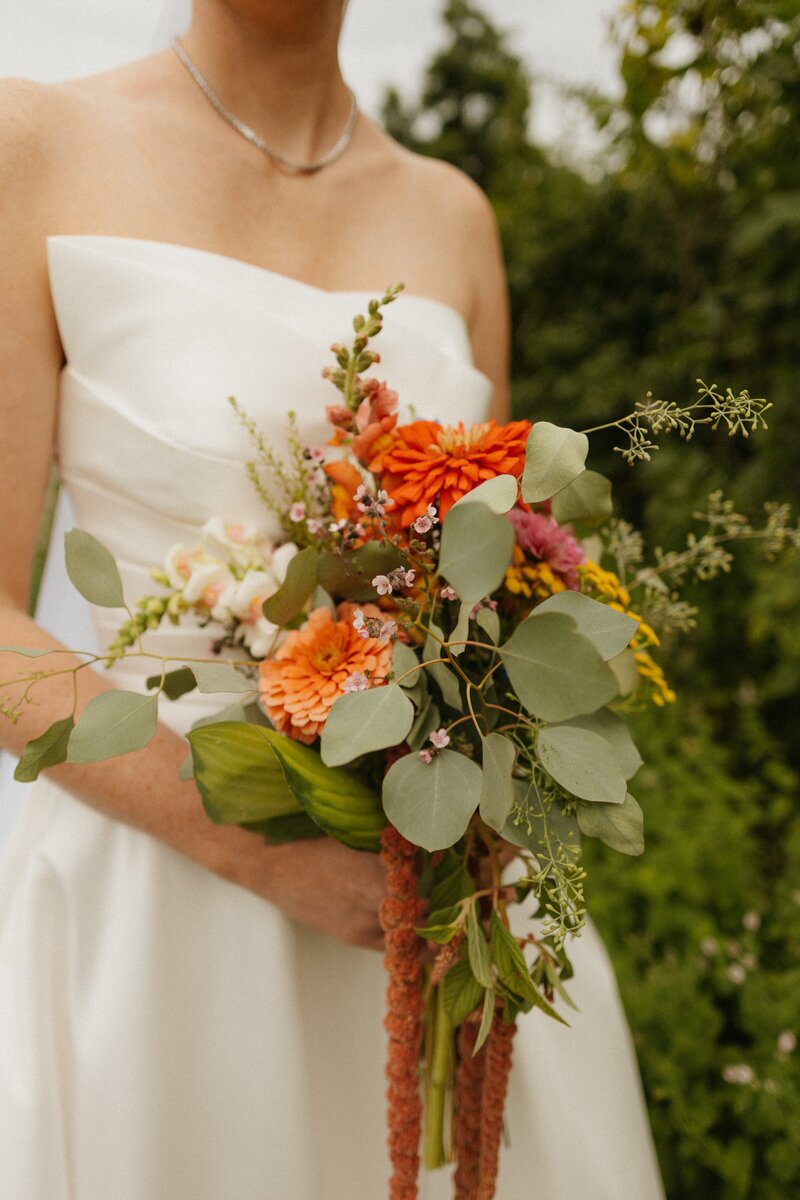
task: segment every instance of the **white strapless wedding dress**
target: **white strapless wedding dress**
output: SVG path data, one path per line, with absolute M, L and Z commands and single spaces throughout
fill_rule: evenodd
M 388 1173 L 384 1144 L 384 978 L 379 954 L 348 947 L 294 924 L 269 905 L 212 875 L 148 836 L 99 814 L 44 778 L 31 787 L 0 871 L 0 1194 L 8 1200 L 384 1200 Z M 242 467 L 250 447 L 225 398 L 234 393 L 280 450 L 287 410 L 296 410 L 305 439 L 322 444 L 331 386 L 320 378 L 330 342 L 348 339 L 351 317 L 369 298 L 362 293 L 331 293 L 219 254 L 123 237 L 69 236 L 49 240 L 51 285 L 67 360 L 62 379 L 58 448 L 60 468 L 79 521 L 116 554 L 130 600 L 150 590 L 148 571 L 176 541 L 191 541 L 210 515 L 265 522 Z M 502 1155 L 499 1200 L 658 1200 L 662 1194 L 630 1039 L 607 957 L 591 926 L 574 947 L 574 997 L 582 1009 L 567 1030 L 534 1013 L 523 1018 L 516 1041 L 508 1120 L 511 1145 Z M 381 374 L 419 414 L 448 421 L 481 419 L 491 385 L 472 365 L 465 323 L 453 309 L 427 298 L 405 294 L 390 308 L 380 340 Z M 190 695 L 163 710 L 163 718 L 180 731 L 227 699 Z M 205 652 L 203 632 L 170 629 L 155 635 L 164 654 Z M 146 669 L 134 660 L 114 672 L 121 686 L 141 687 Z M 425 1178 L 420 1193 L 429 1200 L 450 1196 L 447 1177 Z M 119 613 L 97 612 L 99 638 L 113 632 Z

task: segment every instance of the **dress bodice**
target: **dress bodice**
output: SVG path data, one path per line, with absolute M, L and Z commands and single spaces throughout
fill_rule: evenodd
M 330 343 L 350 341 L 354 313 L 365 309 L 369 293 L 327 291 L 239 260 L 183 246 L 135 239 L 89 235 L 48 238 L 51 289 L 66 360 L 62 375 L 57 450 L 60 470 L 80 526 L 108 546 L 119 562 L 129 602 L 155 589 L 148 573 L 177 541 L 192 544 L 200 527 L 212 516 L 270 527 L 270 516 L 253 492 L 243 467 L 253 450 L 226 398 L 235 396 L 279 455 L 285 447 L 287 413 L 294 410 L 303 442 L 321 445 L 329 435 L 324 406 L 337 398 L 330 383 L 322 378 L 322 368 L 332 362 Z M 403 293 L 387 311 L 385 325 L 375 344 L 382 358 L 375 372 L 400 394 L 401 411 L 448 422 L 482 420 L 491 394 L 491 382 L 473 366 L 465 321 L 455 310 L 433 299 Z M 190 652 L 186 630 L 162 630 L 158 634 L 160 653 Z M 116 630 L 122 614 L 105 610 L 95 615 L 101 645 Z M 127 671 L 144 672 L 145 666 L 129 662 Z

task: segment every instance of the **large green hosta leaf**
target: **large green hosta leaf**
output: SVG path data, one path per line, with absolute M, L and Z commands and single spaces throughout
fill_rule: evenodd
M 386 822 L 378 795 L 356 776 L 337 767 L 326 766 L 316 751 L 275 731 L 263 730 L 265 735 L 281 765 L 286 781 L 299 804 L 321 829 L 352 848 L 376 852 L 380 846 L 380 836 Z
M 205 809 L 211 819 L 220 824 L 252 823 L 299 812 L 301 807 L 287 783 L 281 766 L 272 749 L 265 727 L 243 722 L 217 722 L 193 729 L 187 736 L 191 747 L 194 775 Z

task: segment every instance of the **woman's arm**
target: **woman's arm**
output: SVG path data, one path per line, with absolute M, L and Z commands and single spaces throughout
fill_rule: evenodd
M 52 648 L 59 644 L 26 615 L 28 581 L 52 456 L 62 352 L 49 292 L 45 251 L 45 232 L 58 227 L 59 164 L 70 156 L 69 127 L 50 89 L 20 81 L 5 81 L 0 88 L 0 493 L 0 644 Z M 237 828 L 214 826 L 206 817 L 193 781 L 181 782 L 176 772 L 187 751 L 184 740 L 162 725 L 145 749 L 90 766 L 61 765 L 48 773 L 64 787 L 100 811 L 156 837 L 217 874 L 274 902 L 295 919 L 351 943 L 382 946 L 376 910 L 383 892 L 383 870 L 375 856 L 355 852 L 328 838 L 271 848 L 259 837 Z M 71 711 L 73 698 L 71 678 L 62 676 L 38 685 L 35 706 L 27 707 L 15 725 L 0 715 L 0 744 L 19 755 L 26 742 Z M 110 684 L 91 669 L 79 672 L 79 711 Z M 0 653 L 0 680 L 14 679 L 27 659 Z M 58 666 L 77 661 L 63 656 Z

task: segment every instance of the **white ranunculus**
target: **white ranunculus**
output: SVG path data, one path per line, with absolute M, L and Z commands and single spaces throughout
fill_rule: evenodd
M 216 589 L 220 588 L 230 580 L 230 573 L 223 564 L 212 562 L 193 563 L 190 576 L 183 589 L 183 597 L 190 606 L 202 600 L 208 603 L 208 597 L 213 595 L 212 604 L 216 603 L 217 596 Z
M 266 656 L 268 652 L 273 651 L 277 648 L 276 638 L 279 632 L 279 627 L 269 622 L 263 615 L 254 623 L 242 626 L 242 640 L 254 658 L 260 659 Z

